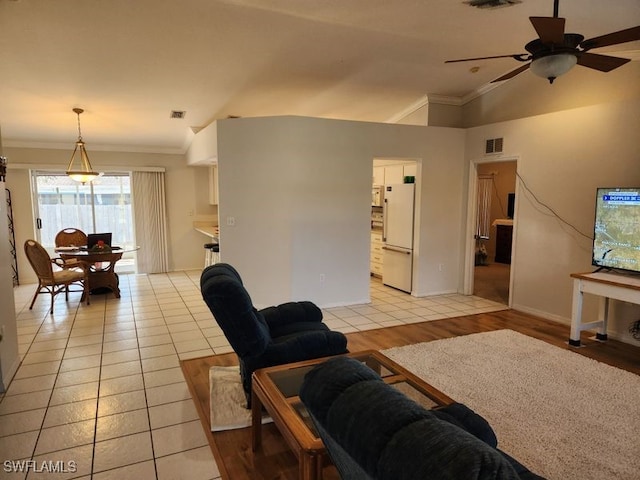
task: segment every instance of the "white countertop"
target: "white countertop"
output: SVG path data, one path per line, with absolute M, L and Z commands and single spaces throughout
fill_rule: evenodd
M 492 224 L 492 226 L 503 225 L 509 226 L 513 226 L 513 219 L 496 219 Z
M 199 232 L 212 238 L 218 238 L 219 236 L 219 228 L 218 226 L 208 225 L 194 225 L 194 229 Z

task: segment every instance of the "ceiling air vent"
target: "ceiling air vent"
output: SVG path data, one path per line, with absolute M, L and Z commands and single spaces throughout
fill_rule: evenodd
M 517 4 L 522 3 L 522 0 L 471 0 L 463 2 L 471 6 L 484 9 L 497 8 L 511 6 Z
M 173 110 L 172 112 L 171 110 L 170 117 L 172 119 L 181 119 L 185 118 L 186 114 L 186 111 L 179 111 Z
M 485 154 L 489 154 L 502 153 L 503 151 L 503 138 L 497 138 L 493 139 L 486 139 Z

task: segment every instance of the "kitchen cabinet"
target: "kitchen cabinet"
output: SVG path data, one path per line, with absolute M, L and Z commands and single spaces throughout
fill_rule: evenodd
M 385 167 L 379 166 L 374 166 L 373 169 L 373 185 L 384 185 L 385 183 Z
M 378 277 L 382 277 L 383 269 L 383 248 L 382 231 L 371 231 L 371 247 L 370 266 L 370 270 L 371 274 Z
M 209 205 L 218 205 L 219 201 L 218 192 L 218 178 L 217 165 L 211 165 L 209 168 Z
M 404 183 L 404 176 L 412 176 L 416 177 L 417 169 L 417 165 L 415 162 L 410 164 L 406 164 L 382 166 L 373 166 L 373 185 L 384 185 Z
M 399 184 L 403 183 L 404 175 L 404 165 L 395 165 L 391 166 L 385 166 L 385 185 L 394 184 Z

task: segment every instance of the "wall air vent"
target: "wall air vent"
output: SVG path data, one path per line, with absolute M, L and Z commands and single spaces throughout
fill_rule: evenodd
M 485 154 L 494 154 L 503 152 L 503 138 L 497 138 L 493 139 L 486 139 Z
M 173 110 L 172 112 L 171 110 L 170 117 L 172 119 L 181 119 L 185 118 L 186 114 L 186 111 L 177 111 Z

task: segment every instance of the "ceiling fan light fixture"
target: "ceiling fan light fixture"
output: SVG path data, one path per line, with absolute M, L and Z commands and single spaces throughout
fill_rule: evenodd
M 558 53 L 556 54 L 547 55 L 533 60 L 530 66 L 531 71 L 536 75 L 548 79 L 551 84 L 558 77 L 566 73 L 574 67 L 577 63 L 577 56 L 572 53 Z
M 101 175 L 101 173 L 95 172 L 92 167 L 86 150 L 84 141 L 82 140 L 80 124 L 80 114 L 84 112 L 84 110 L 79 108 L 74 108 L 73 111 L 77 114 L 78 122 L 78 138 L 67 169 L 66 174 L 72 179 L 83 184 L 94 180 Z M 74 162 L 77 154 L 79 156 L 80 168 L 78 169 L 74 169 Z

